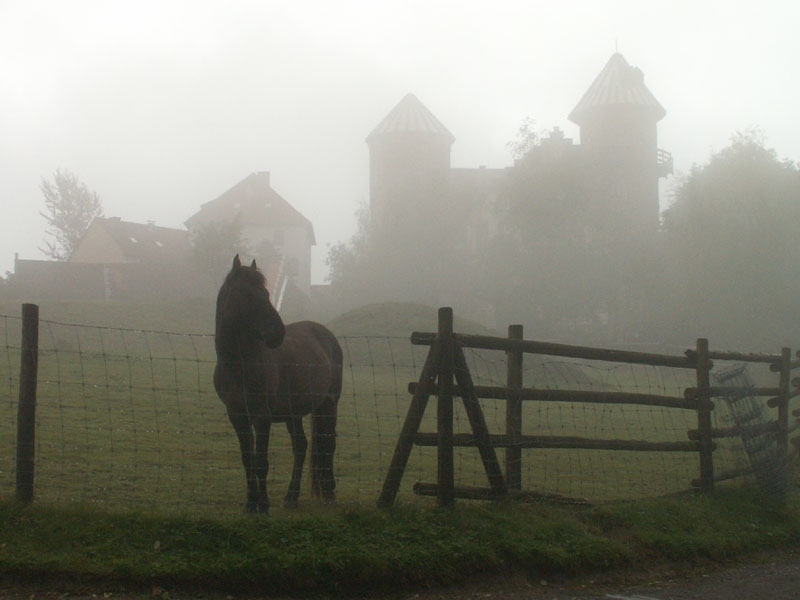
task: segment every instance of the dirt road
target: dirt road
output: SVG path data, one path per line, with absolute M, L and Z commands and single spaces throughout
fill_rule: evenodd
M 543 580 L 538 582 L 516 580 L 510 581 L 505 585 L 496 581 L 483 586 L 404 596 L 409 600 L 448 600 L 453 599 L 478 600 L 696 600 L 800 600 L 800 553 L 794 554 L 783 554 L 781 558 L 727 568 L 693 572 L 681 575 L 662 569 L 660 573 L 644 574 L 614 574 L 603 580 L 599 578 L 556 584 Z
M 389 596 L 387 600 L 674 600 L 800 600 L 800 553 L 783 555 L 774 559 L 765 559 L 749 564 L 703 572 L 699 569 L 687 575 L 664 569 L 651 573 L 615 573 L 608 576 L 561 583 L 555 583 L 541 579 L 537 581 L 520 576 L 469 583 L 459 587 L 417 592 L 398 592 Z M 60 583 L 56 581 L 38 584 L 30 582 L 21 583 L 0 578 L 0 600 L 189 600 L 195 598 L 210 600 L 259 600 L 258 595 L 230 593 L 192 594 L 158 588 L 130 590 L 117 585 Z M 375 598 L 371 593 L 360 593 L 339 597 L 360 598 Z

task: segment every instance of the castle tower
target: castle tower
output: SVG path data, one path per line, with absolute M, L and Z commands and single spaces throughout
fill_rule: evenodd
M 633 235 L 651 236 L 659 224 L 659 205 L 658 180 L 672 172 L 671 154 L 657 148 L 657 124 L 667 113 L 645 85 L 642 71 L 628 64 L 622 54 L 614 53 L 608 62 L 569 115 L 569 120 L 580 126 L 580 139 L 594 169 L 601 198 L 609 203 L 607 207 L 609 216 Z
M 442 123 L 412 94 L 407 94 L 366 138 L 370 154 L 370 210 L 373 227 L 382 224 L 398 208 L 417 205 L 423 207 L 425 202 L 434 202 L 445 194 L 450 165 L 451 146 L 455 139 Z

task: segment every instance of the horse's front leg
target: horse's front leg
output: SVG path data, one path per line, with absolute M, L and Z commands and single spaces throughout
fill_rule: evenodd
M 287 493 L 285 497 L 284 504 L 285 508 L 296 508 L 300 491 L 302 471 L 308 444 L 306 436 L 303 429 L 302 418 L 296 417 L 288 420 L 286 424 L 289 433 L 291 437 L 292 449 L 294 460 L 292 474 Z
M 266 486 L 266 481 L 269 467 L 268 456 L 268 450 L 271 422 L 269 418 L 262 417 L 255 420 L 255 448 L 254 467 L 258 489 L 257 507 L 259 512 L 268 513 L 269 504 Z
M 229 418 L 236 433 L 240 446 L 241 458 L 245 473 L 247 486 L 247 494 L 246 511 L 251 513 L 256 512 L 258 503 L 258 488 L 254 463 L 253 446 L 253 434 L 250 421 L 246 414 L 229 408 L 228 413 Z

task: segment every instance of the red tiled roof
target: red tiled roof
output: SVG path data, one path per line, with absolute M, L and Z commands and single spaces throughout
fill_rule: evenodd
M 192 253 L 192 247 L 189 231 L 157 226 L 152 223 L 145 224 L 123 221 L 117 217 L 113 218 L 96 217 L 91 227 L 102 227 L 118 246 L 128 262 L 179 262 L 185 260 Z
M 308 227 L 312 245 L 315 242 L 312 223 L 271 188 L 269 172 L 260 172 L 252 174 L 218 197 L 202 205 L 200 211 L 184 222 L 190 230 L 209 222 L 232 219 L 239 217 L 244 225 L 288 226 Z

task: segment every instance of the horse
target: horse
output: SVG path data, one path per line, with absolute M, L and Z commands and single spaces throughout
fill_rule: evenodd
M 269 505 L 266 487 L 269 436 L 272 423 L 285 423 L 291 439 L 294 462 L 284 506 L 297 507 L 302 471 L 308 445 L 302 422 L 304 416 L 311 414 L 311 492 L 326 503 L 335 502 L 333 460 L 336 442 L 337 405 L 341 393 L 343 354 L 335 335 L 318 322 L 304 321 L 285 325 L 270 301 L 265 278 L 254 260 L 249 267 L 243 266 L 237 254 L 217 296 L 215 342 L 217 360 L 214 376 L 214 385 L 238 438 L 247 486 L 246 511 L 267 513 Z

